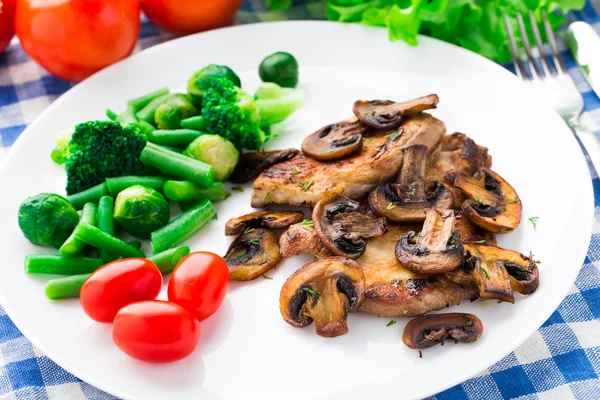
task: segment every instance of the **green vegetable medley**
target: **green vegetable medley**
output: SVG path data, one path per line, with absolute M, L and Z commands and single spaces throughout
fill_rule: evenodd
M 42 193 L 26 198 L 19 208 L 18 223 L 25 237 L 34 244 L 58 249 L 60 254 L 39 254 L 26 256 L 25 271 L 30 274 L 66 275 L 48 282 L 45 293 L 49 299 L 78 297 L 80 288 L 91 273 L 106 263 L 122 258 L 145 257 L 140 240 L 125 242 L 120 236 L 120 230 L 141 239 L 150 239 L 152 259 L 163 273 L 171 272 L 180 260 L 191 251 L 188 247 L 177 247 L 217 216 L 212 203 L 225 200 L 229 195 L 224 184 L 236 167 L 241 151 L 261 149 L 270 136 L 271 126 L 281 122 L 303 105 L 304 91 L 295 88 L 298 82 L 298 63 L 289 53 L 276 53 L 262 61 L 260 75 L 264 82 L 254 96 L 241 90 L 241 80 L 230 67 L 211 64 L 198 71 L 188 80 L 187 93 L 171 93 L 166 87 L 128 101 L 124 112 L 106 111 L 107 120 L 87 121 L 61 133 L 55 139 L 56 145 L 50 155 L 54 162 L 65 165 L 67 197 L 50 193 Z M 177 202 L 183 212 L 172 221 L 169 201 Z
M 333 21 L 359 23 L 387 28 L 391 41 L 402 40 L 411 45 L 417 45 L 417 33 L 434 37 L 466 48 L 498 62 L 506 62 L 510 60 L 507 37 L 504 26 L 503 15 L 509 15 L 516 29 L 515 15 L 519 12 L 526 13 L 531 9 L 539 22 L 542 11 L 546 11 L 553 28 L 558 27 L 566 19 L 558 14 L 565 14 L 572 10 L 580 10 L 585 6 L 585 0 L 325 0 L 325 5 L 327 18 Z M 291 0 L 270 0 L 266 3 L 275 12 L 291 7 Z

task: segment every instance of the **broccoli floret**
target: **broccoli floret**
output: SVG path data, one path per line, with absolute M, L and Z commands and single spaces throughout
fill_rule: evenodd
M 145 167 L 140 160 L 140 155 L 146 144 L 147 140 L 136 125 L 123 125 L 117 122 L 109 121 L 89 121 L 76 126 L 68 148 L 68 156 L 66 164 L 67 182 L 66 190 L 68 195 L 80 192 L 105 181 L 106 178 L 130 175 L 143 175 Z
M 231 142 L 239 149 L 259 150 L 268 138 L 260 127 L 260 117 L 254 99 L 248 94 L 233 84 L 228 78 L 211 78 L 207 85 L 207 89 L 202 102 L 202 115 L 207 124 L 207 130 L 212 133 L 221 135 Z

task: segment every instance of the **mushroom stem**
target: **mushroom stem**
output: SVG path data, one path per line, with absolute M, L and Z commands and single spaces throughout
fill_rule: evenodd
M 309 293 L 306 305 L 306 314 L 312 318 L 315 324 L 317 334 L 324 337 L 333 337 L 342 335 L 348 333 L 348 328 L 346 319 L 349 306 L 349 299 L 344 295 L 338 295 L 337 281 L 331 280 L 326 280 L 324 284 L 316 295 Z M 316 297 L 319 297 L 318 302 Z
M 428 248 L 431 251 L 441 251 L 445 249 L 449 241 L 452 237 L 454 233 L 454 228 L 455 216 L 453 210 L 431 210 L 427 212 L 427 216 L 422 229 L 418 243 L 420 246 Z
M 427 146 L 421 145 L 414 145 L 404 149 L 403 161 L 400 174 L 398 179 L 398 183 L 405 202 L 415 202 L 424 201 L 426 197 L 425 186 L 425 179 L 427 164 Z
M 480 297 L 482 300 L 491 299 L 495 299 L 512 303 L 516 302 L 512 294 L 512 289 L 508 274 L 504 266 L 502 261 L 495 261 L 492 263 L 487 263 L 480 259 L 476 259 L 475 268 L 473 272 L 474 281 L 479 290 Z

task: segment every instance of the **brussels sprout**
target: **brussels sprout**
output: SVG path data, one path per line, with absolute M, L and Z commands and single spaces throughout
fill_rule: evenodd
M 134 185 L 120 192 L 115 200 L 114 209 L 114 218 L 127 232 L 134 236 L 141 238 L 149 238 L 152 232 L 164 226 L 169 222 L 170 216 L 170 211 L 168 203 L 161 193 L 152 188 L 140 185 Z
M 187 96 L 183 94 L 173 94 L 168 96 L 164 102 L 157 108 L 154 116 L 156 125 L 160 129 L 176 129 L 180 127 L 181 120 L 185 119 L 198 114 L 198 111 Z
M 297 86 L 299 78 L 299 70 L 298 63 L 294 56 L 286 52 L 276 52 L 266 57 L 261 63 L 259 67 L 259 76 L 263 82 L 272 82 L 277 84 L 282 87 L 293 88 Z
M 218 135 L 207 134 L 199 137 L 189 144 L 183 154 L 210 165 L 214 168 L 215 175 L 214 180 L 220 182 L 224 181 L 230 176 L 237 164 L 239 159 L 239 152 L 231 142 Z
M 190 97 L 195 105 L 200 108 L 202 104 L 202 99 L 207 88 L 205 84 L 208 80 L 205 78 L 227 78 L 237 87 L 241 88 L 241 80 L 233 70 L 226 66 L 211 64 L 194 73 L 188 81 L 187 90 Z
M 53 247 L 59 249 L 73 231 L 79 220 L 79 215 L 75 209 L 68 200 L 59 195 L 47 193 L 41 193 L 37 195 L 29 197 L 23 201 L 19 209 L 18 218 L 18 223 L 25 237 L 34 244 Z

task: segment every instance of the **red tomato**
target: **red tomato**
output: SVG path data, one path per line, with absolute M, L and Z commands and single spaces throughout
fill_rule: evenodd
M 112 330 L 113 340 L 120 349 L 131 357 L 148 362 L 173 362 L 186 357 L 193 352 L 197 345 L 200 337 L 200 325 L 193 315 L 177 304 L 164 301 L 142 301 L 124 307 L 117 313 Z
M 81 289 L 80 296 L 80 302 L 85 312 L 89 317 L 98 322 L 112 322 L 119 309 L 134 302 L 155 299 L 161 291 L 162 285 L 162 276 L 158 268 L 152 261 L 141 258 L 129 258 L 115 261 L 107 264 L 96 271 L 86 280 Z
M 140 0 L 143 10 L 150 20 L 160 27 L 171 32 L 183 35 L 199 32 L 224 26 L 232 22 L 236 12 L 243 2 L 243 0 Z
M 137 40 L 140 26 L 140 9 L 138 0 L 64 0 L 58 1 L 18 0 L 15 21 L 16 32 L 25 51 L 44 68 L 59 78 L 79 81 L 99 70 L 122 59 L 131 53 Z
M 221 304 L 226 293 L 229 281 L 229 272 L 227 264 L 223 258 L 210 252 L 194 252 L 183 258 L 173 272 L 168 285 L 168 297 L 169 301 L 175 302 L 194 314 L 198 320 L 202 321 L 214 314 Z
M 13 23 L 16 4 L 16 0 L 0 0 L 0 54 L 5 50 L 14 35 L 14 23 Z

